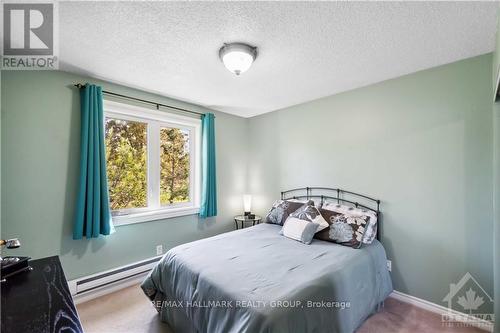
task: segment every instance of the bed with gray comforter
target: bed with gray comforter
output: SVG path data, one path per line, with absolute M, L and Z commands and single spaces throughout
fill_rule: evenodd
M 377 241 L 360 249 L 355 249 L 315 239 L 309 246 L 279 235 L 280 226 L 271 224 L 261 224 L 253 227 L 235 231 L 177 246 L 168 252 L 142 283 L 143 290 L 157 308 L 163 321 L 168 322 L 175 332 L 205 332 L 209 333 L 244 332 L 254 333 L 265 332 L 323 332 L 340 333 L 355 331 L 369 315 L 375 312 L 392 290 L 392 283 L 386 265 L 386 255 L 383 246 Z

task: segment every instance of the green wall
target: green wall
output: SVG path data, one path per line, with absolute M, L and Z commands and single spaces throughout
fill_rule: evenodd
M 340 187 L 380 198 L 382 202 L 382 241 L 392 262 L 392 277 L 396 290 L 443 305 L 442 300 L 448 292 L 450 283 L 456 283 L 468 270 L 491 295 L 493 291 L 493 187 L 492 183 L 493 145 L 491 75 L 492 55 L 488 54 L 406 76 L 251 118 L 249 127 L 252 164 L 249 168 L 249 192 L 253 194 L 257 213 L 264 213 L 279 195 L 280 190 L 308 186 Z
M 494 279 L 495 283 L 494 287 L 495 311 L 495 315 L 496 321 L 494 330 L 496 333 L 500 333 L 500 249 L 500 103 L 498 100 L 493 106 L 494 134 L 494 216 Z M 495 94 L 497 88 L 498 70 L 500 62 L 500 21 L 498 13 L 500 13 L 500 6 L 497 10 L 497 21 L 496 44 L 492 69 L 493 75 L 493 83 Z
M 494 246 L 494 274 L 495 280 L 494 291 L 495 307 L 495 317 L 497 320 L 495 327 L 495 332 L 500 333 L 500 288 L 500 103 L 498 102 L 493 106 L 494 128 L 494 200 L 495 208 L 494 212 L 495 216 L 494 220 L 495 225 L 494 227 L 495 231 Z
M 75 240 L 71 238 L 79 159 L 79 135 L 80 131 L 79 94 L 72 84 L 89 81 L 100 84 L 106 89 L 143 98 L 200 111 L 210 111 L 201 107 L 187 104 L 120 86 L 94 80 L 63 72 L 45 71 L 4 71 L 1 78 L 1 131 L 2 237 L 19 237 L 23 243 L 20 249 L 4 252 L 8 254 L 28 255 L 35 258 L 59 254 L 67 276 L 70 279 L 155 256 L 157 244 L 163 244 L 166 249 L 182 243 L 234 229 L 232 217 L 243 210 L 241 195 L 245 192 L 246 168 L 246 138 L 242 135 L 247 129 L 247 119 L 216 112 L 219 217 L 200 221 L 195 215 L 158 221 L 117 227 L 116 234 L 91 240 Z

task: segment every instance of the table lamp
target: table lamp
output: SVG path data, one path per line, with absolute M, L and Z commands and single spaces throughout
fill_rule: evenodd
M 250 215 L 251 213 L 251 206 L 252 196 L 248 194 L 244 194 L 246 195 L 243 195 L 244 214 L 246 216 Z

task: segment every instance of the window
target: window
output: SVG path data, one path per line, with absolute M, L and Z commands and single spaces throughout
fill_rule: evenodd
M 171 217 L 198 213 L 199 207 L 200 177 L 199 173 L 201 126 L 201 120 L 174 114 L 108 101 L 104 102 L 105 117 L 105 135 L 107 171 L 110 201 L 114 224 L 119 225 L 149 221 Z
M 189 167 L 190 163 L 189 132 L 178 128 L 172 128 L 162 127 L 160 130 L 160 203 L 162 206 L 171 205 L 175 203 L 182 203 L 189 202 L 189 185 L 190 181 L 189 176 L 190 171 Z
M 116 118 L 106 117 L 105 121 L 107 174 L 109 187 L 110 205 L 111 210 L 116 212 L 134 208 L 148 207 L 147 195 L 148 193 L 147 184 L 147 123 L 135 121 L 129 121 Z

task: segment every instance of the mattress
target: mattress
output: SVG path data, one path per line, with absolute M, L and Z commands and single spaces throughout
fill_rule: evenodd
M 168 322 L 176 332 L 302 332 L 354 332 L 368 316 L 376 311 L 378 307 L 392 291 L 392 284 L 386 264 L 386 255 L 382 244 L 377 241 L 360 249 L 355 249 L 315 239 L 309 246 L 279 235 L 280 226 L 268 224 L 254 226 L 181 245 L 169 250 L 140 286 L 158 309 L 162 320 Z

